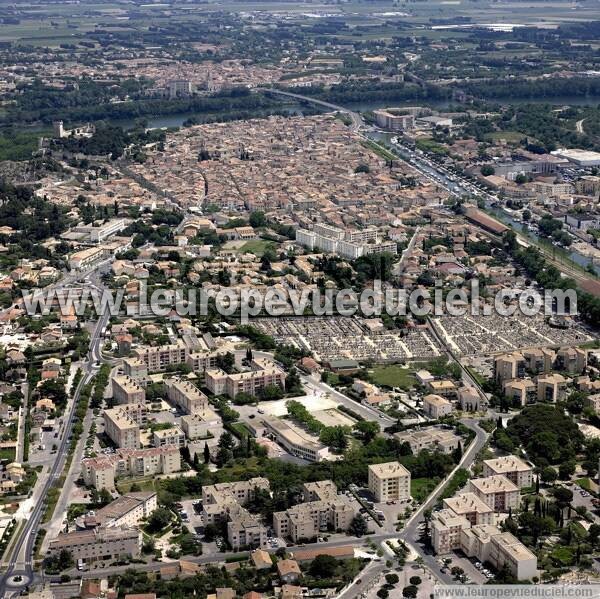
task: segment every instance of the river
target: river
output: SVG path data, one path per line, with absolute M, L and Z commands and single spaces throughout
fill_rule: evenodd
M 389 107 L 427 106 L 439 110 L 445 110 L 457 104 L 447 100 L 433 100 L 429 101 L 419 100 L 396 102 L 387 100 L 387 101 L 350 103 L 343 104 L 346 108 L 361 112 L 375 110 L 380 108 Z M 506 99 L 498 100 L 499 104 L 543 104 L 547 103 L 561 106 L 565 105 L 580 106 L 594 106 L 600 104 L 600 96 L 558 96 L 554 98 L 543 97 L 511 100 Z M 194 117 L 201 121 L 204 115 L 201 113 L 185 112 L 168 115 L 152 117 L 142 117 L 148 124 L 149 128 L 157 128 L 180 127 L 187 120 Z M 288 105 L 290 115 L 303 115 L 303 105 L 294 103 Z M 111 122 L 128 129 L 134 125 L 135 119 L 115 120 Z M 496 102 L 490 99 L 491 103 Z

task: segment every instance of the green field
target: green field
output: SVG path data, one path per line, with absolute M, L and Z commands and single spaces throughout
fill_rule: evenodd
M 267 249 L 271 249 L 276 250 L 276 245 L 272 241 L 260 240 L 252 240 L 245 243 L 239 250 L 243 253 L 252 253 L 259 257 L 263 255 Z
M 407 390 L 416 384 L 416 380 L 414 376 L 414 372 L 409 368 L 403 367 L 399 365 L 385 365 L 374 367 L 371 373 L 371 378 L 374 384 L 389 387 L 398 387 L 402 389 Z
M 428 497 L 435 488 L 439 482 L 437 479 L 421 478 L 411 479 L 411 495 L 417 503 L 421 503 L 427 497 Z

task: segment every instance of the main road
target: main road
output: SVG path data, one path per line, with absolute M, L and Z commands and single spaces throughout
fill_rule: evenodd
M 41 526 L 41 521 L 46 508 L 43 499 L 35 504 L 24 527 L 19 530 L 9 550 L 9 555 L 4 557 L 8 564 L 7 570 L 0 579 L 0 597 L 9 597 L 20 594 L 23 589 L 33 581 L 34 544 Z M 109 321 L 110 313 L 106 312 L 100 316 L 97 321 L 91 336 L 88 358 L 83 367 L 83 375 L 75 391 L 71 407 L 64 425 L 64 432 L 55 459 L 48 476 L 42 488 L 41 498 L 47 497 L 48 493 L 64 470 L 71 444 L 70 432 L 72 428 L 76 410 L 82 389 L 92 379 L 98 368 L 97 362 L 94 358 L 100 354 L 100 348 L 102 341 L 102 331 Z

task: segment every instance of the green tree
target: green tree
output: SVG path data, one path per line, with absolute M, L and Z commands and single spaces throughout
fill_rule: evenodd
M 368 533 L 368 529 L 367 524 L 364 518 L 361 514 L 357 514 L 352 520 L 349 527 L 349 533 L 357 537 L 361 537 Z
M 328 579 L 333 577 L 336 571 L 338 563 L 334 557 L 328 555 L 323 554 L 317 555 L 310 565 L 309 570 L 310 575 L 316 578 Z

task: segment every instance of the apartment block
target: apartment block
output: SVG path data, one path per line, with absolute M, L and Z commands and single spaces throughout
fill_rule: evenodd
M 85 270 L 102 261 L 107 255 L 105 249 L 101 247 L 92 247 L 94 248 L 89 248 L 73 253 L 69 259 L 69 265 L 72 270 Z
M 555 403 L 564 399 L 566 395 L 567 380 L 561 375 L 557 373 L 551 373 L 553 374 L 542 375 L 537 378 L 537 397 L 538 401 Z
M 159 474 L 171 474 L 181 470 L 181 462 L 179 448 L 172 446 L 143 449 L 119 449 L 113 454 L 92 458 L 86 458 L 82 460 L 82 476 L 85 484 L 98 490 L 106 489 L 115 490 L 115 480 L 120 477 L 133 476 L 149 476 Z
M 255 361 L 251 364 L 252 370 L 233 374 L 228 374 L 219 369 L 207 370 L 205 374 L 205 380 L 207 388 L 215 395 L 226 395 L 232 398 L 243 392 L 252 396 L 259 396 L 264 389 L 269 386 L 277 386 L 283 389 L 285 388 L 286 375 L 284 371 L 273 363 L 265 362 L 257 362 Z
M 137 449 L 140 445 L 140 427 L 147 425 L 147 409 L 145 404 L 125 404 L 104 411 L 104 423 L 106 435 L 120 448 Z
M 235 548 L 248 546 L 255 547 L 267 547 L 267 530 L 258 517 L 248 512 L 243 506 L 249 501 L 254 498 L 257 490 L 270 491 L 269 481 L 264 478 L 256 477 L 246 481 L 240 481 L 229 483 L 223 483 L 202 487 L 202 518 L 205 525 L 211 523 L 222 521 L 227 521 L 228 539 L 229 543 Z
M 398 462 L 389 462 L 387 463 L 370 465 L 368 468 L 368 487 L 375 497 L 377 502 L 392 501 L 398 500 L 403 501 L 411 500 L 410 487 L 411 476 L 409 471 L 402 465 Z
M 139 358 L 125 358 L 123 361 L 123 370 L 126 375 L 142 384 L 148 379 L 148 368 L 145 362 Z
M 377 125 L 382 128 L 394 131 L 402 131 L 415 129 L 415 115 L 408 113 L 399 113 L 387 111 L 382 109 L 383 110 L 375 110 L 373 114 L 375 114 Z
M 154 447 L 174 446 L 179 448 L 181 447 L 185 447 L 186 443 L 186 437 L 183 431 L 178 426 L 174 426 L 167 429 L 155 430 L 152 437 Z
M 553 369 L 556 355 L 551 349 L 543 348 L 535 348 L 531 349 L 525 350 L 522 352 L 526 362 L 526 368 L 533 374 L 537 374 L 549 372 Z
M 481 399 L 477 391 L 471 387 L 461 387 L 458 391 L 458 400 L 461 410 L 468 411 L 479 411 L 481 404 Z
M 565 371 L 571 374 L 580 374 L 587 368 L 587 350 L 575 347 L 566 347 L 558 350 L 556 354 L 555 367 L 558 370 Z
M 217 437 L 222 428 L 222 420 L 212 409 L 208 408 L 204 412 L 185 415 L 181 419 L 181 427 L 186 436 L 189 440 L 204 439 L 212 436 Z
M 336 499 L 338 495 L 337 487 L 333 481 L 329 480 L 324 480 L 320 481 L 303 483 L 303 502 L 323 501 Z
M 430 394 L 425 396 L 423 400 L 423 410 L 427 416 L 434 419 L 438 419 L 450 414 L 453 410 L 453 405 L 449 400 L 439 395 Z
M 334 499 L 313 501 L 296 505 L 283 512 L 277 512 L 273 514 L 273 527 L 277 536 L 290 539 L 294 542 L 312 539 L 325 531 L 346 531 L 357 512 L 356 508 L 346 496 L 339 496 Z
M 503 533 L 495 526 L 487 526 L 483 525 L 464 530 L 461 534 L 461 549 L 469 557 L 474 557 L 483 562 L 489 561 L 495 569 L 500 570 L 506 565 L 511 574 L 519 580 L 528 580 L 537 575 L 537 557 L 515 537 L 507 532 Z
M 167 396 L 170 402 L 181 409 L 186 414 L 193 414 L 205 412 L 209 407 L 208 397 L 194 385 L 188 381 L 170 378 L 164 381 Z
M 490 562 L 495 569 L 499 570 L 506 566 L 511 574 L 519 580 L 529 580 L 537 575 L 537 557 L 511 533 L 503 533 L 497 526 L 490 524 L 481 524 L 473 525 L 465 518 L 456 514 L 452 509 L 444 509 L 434 514 L 431 526 L 431 535 L 433 547 L 437 555 L 443 555 L 458 550 L 462 551 L 467 557 L 475 558 L 482 562 Z
M 48 554 L 54 556 L 65 550 L 70 552 L 74 560 L 82 560 L 87 563 L 105 559 L 113 560 L 121 556 L 134 557 L 140 557 L 142 544 L 142 532 L 135 528 L 114 527 L 106 528 L 100 527 L 95 529 L 76 531 L 65 533 L 61 532 L 56 539 L 50 542 Z
M 600 393 L 596 393 L 585 398 L 584 401 L 584 406 L 592 409 L 595 414 L 600 414 Z
M 144 389 L 138 382 L 128 375 L 117 375 L 111 379 L 113 398 L 116 404 L 124 404 L 145 403 L 146 398 Z
M 433 394 L 443 398 L 455 398 L 457 395 L 457 388 L 456 384 L 452 381 L 448 380 L 432 380 L 427 385 Z
M 483 478 L 471 479 L 469 482 L 468 491 L 472 492 L 496 512 L 508 512 L 511 508 L 513 511 L 518 509 L 520 501 L 520 491 L 518 486 L 503 475 L 497 475 Z
M 483 465 L 483 477 L 502 475 L 507 478 L 521 489 L 533 486 L 533 468 L 528 464 L 516 456 L 510 455 L 494 459 L 484 460 Z
M 482 524 L 494 524 L 494 510 L 486 503 L 473 493 L 467 492 L 443 500 L 443 504 L 445 508 L 450 509 L 457 515 L 462 517 L 469 521 L 472 526 Z
M 116 498 L 115 500 L 96 511 L 91 518 L 101 526 L 107 527 L 127 527 L 132 528 L 138 525 L 141 521 L 149 516 L 157 507 L 157 496 L 156 492 L 133 492 Z M 86 524 L 89 522 L 86 517 Z
M 144 364 L 149 372 L 163 372 L 170 366 L 178 365 L 186 362 L 188 353 L 188 348 L 182 340 L 178 339 L 176 343 L 162 346 L 147 346 L 136 348 L 132 351 L 133 357 L 138 359 Z
M 504 384 L 504 393 L 507 398 L 511 399 L 513 403 L 516 403 L 521 406 L 527 405 L 536 401 L 538 396 L 537 385 L 532 379 L 526 378 L 524 379 L 517 379 L 506 381 Z
M 494 361 L 494 377 L 497 382 L 502 383 L 512 379 L 521 378 L 525 376 L 527 365 L 525 358 L 522 353 L 516 352 L 511 354 L 506 354 L 496 357 Z
M 461 548 L 461 535 L 463 530 L 468 529 L 471 525 L 468 520 L 449 509 L 442 509 L 434 514 L 431 524 L 431 540 L 435 553 L 443 555 Z

